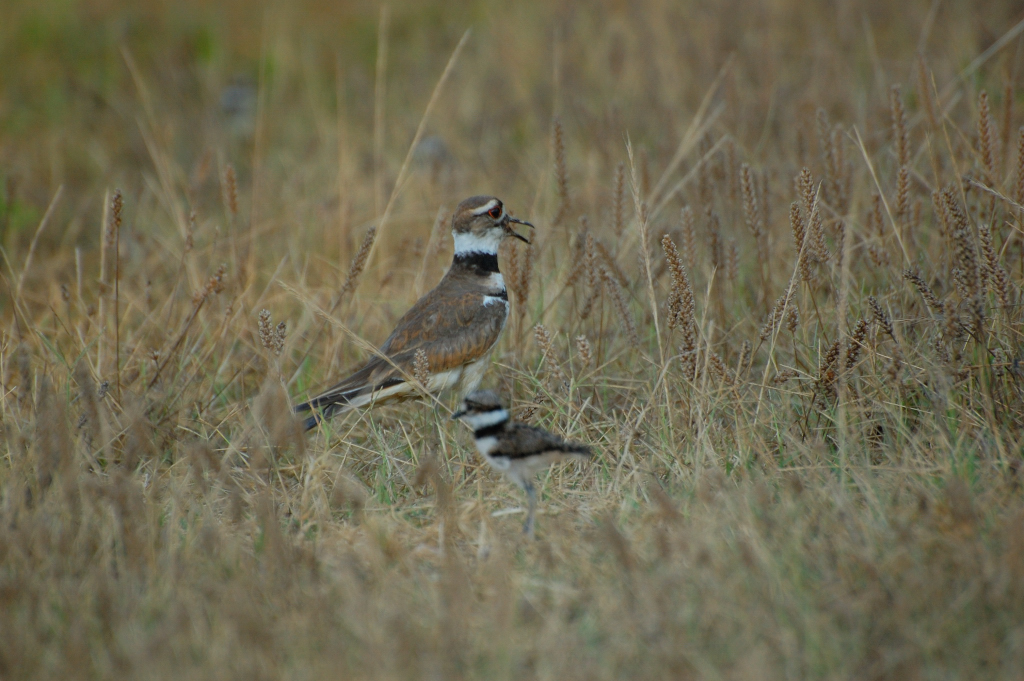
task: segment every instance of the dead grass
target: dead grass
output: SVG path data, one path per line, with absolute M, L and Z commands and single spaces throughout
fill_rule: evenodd
M 161 4 L 87 2 L 61 9 L 16 2 L 1 30 L 0 151 L 3 300 L 0 504 L 0 676 L 7 678 L 844 678 L 1019 678 L 1024 672 L 1024 535 L 1020 288 L 1024 280 L 1019 37 L 1011 3 L 939 4 L 731 3 L 677 7 L 675 3 L 396 5 L 387 10 L 310 2 L 253 9 L 242 3 L 171 11 Z M 306 436 L 288 408 L 365 357 L 417 295 L 440 279 L 451 253 L 444 209 L 478 192 L 493 192 L 536 228 L 533 245 L 501 253 L 515 308 L 486 382 L 511 401 L 514 415 L 595 447 L 595 463 L 554 468 L 544 478 L 537 542 L 522 537 L 520 494 L 482 466 L 444 400 L 345 416 Z M 473 31 L 445 72 L 466 27 Z

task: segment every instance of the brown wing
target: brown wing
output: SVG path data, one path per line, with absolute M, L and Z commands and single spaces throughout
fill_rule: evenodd
M 497 340 L 503 328 L 507 315 L 506 306 L 498 304 L 483 305 L 483 291 L 475 287 L 459 293 L 439 286 L 418 301 L 398 322 L 396 328 L 380 349 L 391 361 L 376 356 L 356 372 L 296 409 L 302 411 L 347 402 L 358 396 L 400 383 L 405 380 L 392 363 L 411 373 L 416 352 L 421 349 L 427 354 L 430 373 L 449 370 L 468 364 L 486 353 Z
M 507 457 L 511 459 L 518 459 L 531 457 L 549 453 L 559 453 L 567 455 L 591 456 L 591 452 L 589 448 L 579 443 L 567 441 L 543 429 L 517 422 L 511 422 L 506 427 L 504 436 L 499 438 L 496 448 L 491 451 L 490 456 L 495 457 Z
M 444 290 L 439 286 L 419 300 L 397 323 L 396 328 L 382 346 L 380 350 L 390 357 L 397 357 L 408 354 L 412 356 L 420 348 L 427 354 L 431 371 L 440 371 L 464 365 L 485 354 L 498 339 L 507 317 L 507 306 L 496 303 L 484 305 L 482 301 L 487 292 L 478 286 L 466 287 L 461 290 Z

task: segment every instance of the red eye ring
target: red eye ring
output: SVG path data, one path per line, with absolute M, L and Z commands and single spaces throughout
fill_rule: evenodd
M 498 219 L 502 214 L 502 209 L 500 204 L 490 209 L 487 214 L 493 219 Z

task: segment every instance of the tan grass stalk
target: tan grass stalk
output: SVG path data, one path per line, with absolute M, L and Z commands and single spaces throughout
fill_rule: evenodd
M 983 273 L 980 268 L 975 239 L 968 217 L 954 189 L 950 186 L 943 189 L 942 196 L 949 216 L 954 246 L 954 261 L 962 273 L 969 297 L 978 296 L 984 284 Z
M 650 198 L 651 185 L 650 172 L 650 162 L 648 153 L 646 147 L 640 147 L 637 153 L 637 163 L 639 186 L 639 194 L 644 203 Z
M 185 237 L 183 243 L 183 255 L 192 251 L 194 247 L 194 237 L 197 227 L 197 216 L 196 212 L 193 208 L 189 213 L 187 220 L 187 225 Z
M 882 269 L 888 267 L 891 261 L 888 251 L 883 247 L 878 244 L 873 243 L 868 246 L 867 251 L 872 264 L 877 268 Z
M 627 136 L 626 147 L 630 168 L 632 194 L 635 212 L 637 216 L 637 224 L 640 241 L 640 258 L 647 283 L 648 299 L 654 332 L 657 343 L 661 365 L 666 367 L 666 359 L 660 331 L 659 308 L 655 291 L 651 258 L 650 229 L 649 218 L 646 199 L 650 192 L 649 179 L 642 174 L 638 179 L 636 165 L 634 161 L 633 147 Z M 641 172 L 646 174 L 647 158 L 645 153 L 640 159 L 642 165 Z M 666 386 L 666 399 L 668 394 Z
M 909 137 L 907 132 L 905 114 L 899 86 L 895 84 L 890 90 L 890 110 L 892 121 L 894 143 L 898 167 L 906 167 L 910 165 Z
M 978 131 L 980 152 L 986 183 L 992 187 L 997 176 L 996 142 L 993 130 L 987 91 L 982 90 L 979 95 Z
M 1005 308 L 1011 304 L 1012 292 L 1012 285 L 1008 274 L 999 261 L 998 254 L 994 246 L 991 228 L 988 223 L 981 223 L 978 229 L 979 240 L 983 257 L 982 262 L 982 267 L 989 290 L 996 296 L 1001 306 Z
M 355 290 L 360 275 L 364 269 L 376 243 L 377 227 L 372 225 L 367 231 L 359 248 L 352 260 L 343 285 L 334 299 L 328 311 L 301 358 L 295 363 L 296 371 L 291 380 L 294 380 L 306 359 L 322 335 L 329 321 L 329 317 L 346 298 Z
M 877 193 L 872 193 L 871 207 L 868 214 L 866 222 L 866 230 L 869 234 L 884 237 L 884 222 L 882 212 L 881 196 Z
M 800 313 L 799 308 L 793 300 L 787 307 L 786 322 L 787 329 L 791 334 L 795 334 L 799 327 L 800 323 Z
M 588 339 L 583 335 L 578 335 L 575 340 L 578 357 L 583 368 L 588 369 L 594 365 L 594 357 L 592 348 Z
M 619 162 L 616 167 L 613 184 L 612 203 L 612 221 L 613 233 L 620 238 L 625 228 L 625 206 L 626 198 L 625 191 L 626 171 L 624 162 Z
M 720 230 L 720 223 L 718 215 L 711 208 L 707 208 L 706 214 L 708 241 L 708 248 L 710 255 L 710 263 L 713 270 L 720 270 L 724 265 L 724 254 Z
M 550 334 L 543 324 L 537 324 L 534 328 L 535 339 L 542 354 L 541 360 L 542 366 L 546 366 L 550 377 L 556 386 L 566 389 L 569 387 L 569 382 L 557 359 L 557 354 Z
M 271 350 L 273 341 L 273 332 L 271 314 L 269 310 L 263 309 L 258 313 L 258 336 L 264 349 Z
M 819 362 L 816 380 L 816 390 L 823 393 L 827 393 L 831 397 L 835 397 L 835 384 L 838 377 L 837 366 L 842 347 L 842 341 L 838 337 L 830 346 Z
M 792 201 L 790 207 L 790 224 L 794 240 L 795 250 L 799 257 L 801 253 L 805 237 L 805 229 L 804 220 L 801 213 L 801 205 L 799 201 Z
M 796 253 L 798 260 L 798 268 L 802 280 L 809 281 L 813 278 L 813 273 L 811 267 L 811 261 L 813 257 L 813 249 L 803 247 L 806 236 L 806 232 L 804 219 L 801 213 L 800 202 L 794 200 L 790 207 L 790 221 L 794 239 Z
M 628 308 L 625 292 L 609 268 L 602 264 L 599 269 L 602 280 L 610 294 L 612 301 L 626 332 L 630 345 L 636 349 L 640 344 L 636 324 Z
M 20 304 L 25 276 L 31 267 L 40 237 L 49 222 L 54 210 L 60 199 L 63 193 L 63 185 L 60 185 L 54 194 L 35 232 L 31 242 L 21 271 L 18 277 L 14 292 L 15 304 Z M 115 193 L 119 200 L 120 192 Z M 120 214 L 118 213 L 118 222 L 120 219 Z
M 736 384 L 736 377 L 719 354 L 707 348 L 706 366 L 708 367 L 709 374 L 712 378 L 722 383 L 729 384 Z
M 426 387 L 428 384 L 430 375 L 429 358 L 424 350 L 421 348 L 416 351 L 414 356 L 413 371 L 413 376 L 420 385 Z
M 667 324 L 670 329 L 680 328 L 685 333 L 688 328 L 695 324 L 694 314 L 695 302 L 691 285 L 681 258 L 675 245 L 670 236 L 666 234 L 662 239 L 662 246 L 665 252 L 671 276 L 671 287 L 668 304 Z
M 726 250 L 726 265 L 725 269 L 727 278 L 729 282 L 734 283 L 738 279 L 739 265 L 739 255 L 738 246 L 736 240 L 729 238 Z
M 584 321 L 589 317 L 601 288 L 601 276 L 597 260 L 597 252 L 596 241 L 592 234 L 588 231 L 586 235 L 584 251 L 584 271 L 586 278 L 586 297 L 580 311 L 580 316 Z
M 448 208 L 442 205 L 438 208 L 424 252 L 422 261 L 414 283 L 414 291 L 417 296 L 421 296 L 424 288 L 428 269 L 436 264 L 441 245 L 445 226 L 448 222 Z
M 901 165 L 897 174 L 897 183 L 895 203 L 896 218 L 902 222 L 906 222 L 909 215 L 910 205 L 909 199 L 910 195 L 909 167 L 905 165 Z
M 123 198 L 121 192 L 118 188 L 113 194 L 111 208 L 111 222 L 114 233 L 113 241 L 114 257 L 114 322 L 115 338 L 114 342 L 115 354 L 115 370 L 117 395 L 120 402 L 121 395 L 120 329 L 119 283 L 120 279 L 120 232 L 122 221 Z
M 367 231 L 359 248 L 351 262 L 344 282 L 331 307 L 331 313 L 335 310 L 342 300 L 346 299 L 356 288 L 359 278 L 365 267 L 377 235 L 377 227 L 371 226 Z
M 818 194 L 810 170 L 804 167 L 798 175 L 795 181 L 797 192 L 800 198 L 803 212 L 801 230 L 804 234 L 803 238 L 809 238 L 810 240 L 805 251 L 812 262 L 826 263 L 830 258 L 824 238 L 824 230 Z
M 258 336 L 263 347 L 275 356 L 279 356 L 284 348 L 287 330 L 286 322 L 281 322 L 274 328 L 269 310 L 262 309 L 258 315 Z
M 788 286 L 786 292 L 778 298 L 770 310 L 765 321 L 760 330 L 759 335 L 759 340 L 763 342 L 771 338 L 781 326 L 789 309 L 794 305 L 792 298 L 794 287 Z
M 227 268 L 223 263 L 210 278 L 204 288 L 195 294 L 192 301 L 193 305 L 192 311 L 185 321 L 176 339 L 167 352 L 161 354 L 163 358 L 147 386 L 147 390 L 152 388 L 158 381 L 162 372 L 180 347 L 186 336 L 192 324 L 209 297 L 224 291 L 224 278 Z
M 956 304 L 953 300 L 946 300 L 943 305 L 943 311 L 942 316 L 944 324 L 942 333 L 942 337 L 947 340 L 952 341 L 958 340 L 964 336 L 966 328 L 961 319 L 959 311 Z
M 871 208 L 868 213 L 866 221 L 866 233 L 878 238 L 868 246 L 868 254 L 874 265 L 879 268 L 887 267 L 890 262 L 890 256 L 884 244 L 885 233 L 881 197 L 879 193 L 874 193 L 872 197 Z
M 803 167 L 795 179 L 794 182 L 797 193 L 801 201 L 801 207 L 803 211 L 804 222 L 808 222 L 814 206 L 815 200 L 815 188 L 812 174 L 809 168 Z
M 621 288 L 628 289 L 630 286 L 630 280 L 618 265 L 616 261 L 603 242 L 599 239 L 594 239 L 594 252 L 599 259 L 615 278 Z
M 836 238 L 836 248 L 834 256 L 829 254 L 825 250 L 826 256 L 826 260 L 832 256 L 841 267 L 845 262 L 844 257 L 846 246 L 846 226 L 845 221 L 839 221 L 836 226 L 835 230 Z M 822 238 L 822 247 L 824 250 L 823 240 Z
M 426 128 L 427 123 L 439 97 L 444 85 L 449 77 L 470 35 L 468 28 L 463 34 L 459 42 L 453 50 L 432 92 L 408 149 L 383 212 L 377 225 L 377 229 L 382 233 L 389 224 L 390 217 L 397 199 L 406 182 L 414 153 L 418 147 Z M 372 258 L 377 242 L 374 242 L 367 259 Z
M 736 379 L 738 383 L 741 380 L 747 371 L 752 360 L 752 356 L 753 346 L 749 340 L 744 340 L 740 349 L 736 364 Z
M 781 385 L 798 376 L 799 375 L 795 370 L 789 369 L 783 369 L 775 374 L 772 379 L 772 383 L 776 385 Z
M 871 309 L 874 320 L 894 342 L 898 342 L 894 334 L 894 329 L 892 325 L 891 319 L 879 302 L 874 296 L 868 296 L 868 302 Z
M 573 246 L 573 254 L 570 272 L 565 284 L 568 287 L 574 286 L 579 279 L 585 275 L 585 254 L 587 241 L 587 237 L 589 233 L 589 219 L 585 213 L 578 218 L 579 228 Z
M 864 346 L 869 324 L 866 319 L 859 319 L 856 324 L 854 329 L 847 340 L 843 368 L 848 370 L 854 367 Z
M 931 197 L 934 211 L 938 221 L 937 225 L 940 236 L 945 238 L 951 236 L 950 219 L 948 208 L 943 197 L 942 191 L 937 189 L 932 192 Z
M 745 163 L 741 166 L 741 187 L 743 198 L 744 213 L 747 226 L 754 238 L 757 245 L 758 260 L 762 268 L 770 261 L 766 249 L 764 228 L 759 209 L 756 189 L 754 185 L 753 173 L 749 165 Z

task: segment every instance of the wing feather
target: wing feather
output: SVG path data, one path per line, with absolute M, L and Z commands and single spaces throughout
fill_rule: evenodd
M 395 329 L 381 347 L 381 351 L 390 361 L 375 356 L 360 369 L 330 388 L 297 407 L 297 412 L 345 404 L 360 396 L 383 389 L 405 380 L 394 364 L 411 373 L 417 350 L 423 350 L 427 357 L 431 374 L 450 370 L 469 364 L 487 353 L 499 337 L 507 317 L 507 308 L 499 305 L 484 305 L 481 291 L 467 291 L 441 303 L 438 287 L 419 300 L 398 322 Z
M 506 457 L 513 460 L 539 456 L 545 454 L 562 454 L 568 456 L 591 456 L 590 448 L 582 444 L 565 440 L 558 436 L 540 428 L 517 422 L 511 422 L 506 428 L 507 436 L 499 439 L 496 447 L 491 451 L 490 456 L 495 457 Z

